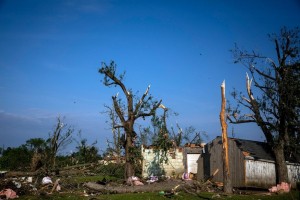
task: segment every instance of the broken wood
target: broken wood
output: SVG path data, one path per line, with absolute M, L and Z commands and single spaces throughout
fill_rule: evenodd
M 222 129 L 222 136 L 223 152 L 223 156 L 222 154 L 223 160 L 223 172 L 224 188 L 224 192 L 227 193 L 232 193 L 232 186 L 230 174 L 229 163 L 228 141 L 227 131 L 226 114 L 226 107 L 225 88 L 225 79 L 221 85 L 221 97 L 222 99 L 220 117 L 220 121 Z
M 171 180 L 173 181 L 167 181 L 150 184 L 147 184 L 139 186 L 135 186 L 119 185 L 115 186 L 107 185 L 101 185 L 94 182 L 89 182 L 84 184 L 84 188 L 85 187 L 92 190 L 97 191 L 104 194 L 117 194 L 128 193 L 149 192 L 170 191 L 174 191 L 174 190 L 178 191 L 181 190 L 181 186 L 186 183 L 182 181 L 177 181 Z
M 214 177 L 219 171 L 219 169 L 216 169 L 212 175 L 206 180 L 206 182 L 209 181 L 211 181 Z

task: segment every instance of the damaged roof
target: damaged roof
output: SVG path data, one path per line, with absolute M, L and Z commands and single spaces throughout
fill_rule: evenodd
M 254 158 L 255 159 L 261 159 L 274 161 L 274 155 L 272 151 L 272 150 L 267 143 L 263 142 L 247 140 L 239 139 L 237 139 L 229 138 L 235 141 L 237 145 L 242 151 L 250 153 L 250 156 Z
M 265 142 L 255 141 L 242 139 L 234 138 L 227 138 L 235 142 L 238 148 L 242 150 L 241 151 L 249 153 L 249 156 L 253 157 L 255 159 L 260 159 L 264 160 L 275 161 L 275 157 L 271 147 Z M 292 163 L 300 163 L 300 156 L 298 155 L 291 154 L 284 156 L 286 157 L 286 161 L 288 161 Z M 221 139 L 221 136 L 216 137 L 220 139 Z

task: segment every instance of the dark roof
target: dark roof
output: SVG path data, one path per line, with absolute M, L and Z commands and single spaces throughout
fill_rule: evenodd
M 241 151 L 247 152 L 251 155 L 248 155 L 252 157 L 255 159 L 261 159 L 266 160 L 275 161 L 275 157 L 272 151 L 272 148 L 265 142 L 255 141 L 242 139 L 234 138 L 228 138 L 236 143 L 239 149 L 241 149 Z M 298 155 L 290 154 L 292 155 L 285 155 L 286 159 L 286 161 L 288 161 L 292 163 L 300 163 L 300 156 Z M 217 138 L 221 139 L 221 136 L 217 136 Z
M 241 150 L 249 153 L 251 157 L 252 157 L 255 159 L 261 159 L 274 161 L 274 155 L 271 148 L 270 147 L 267 143 L 263 142 L 247 140 L 241 139 L 239 139 L 229 138 L 235 141 L 237 145 Z

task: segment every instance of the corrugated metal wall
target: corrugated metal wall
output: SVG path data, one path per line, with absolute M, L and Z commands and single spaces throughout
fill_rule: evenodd
M 235 139 L 229 139 L 229 147 L 230 171 L 232 182 L 233 187 L 260 187 L 267 188 L 271 186 L 276 185 L 276 176 L 275 165 L 273 161 L 255 160 L 250 158 L 246 158 L 242 151 L 238 148 L 234 140 Z M 201 180 L 205 180 L 213 174 L 219 168 L 219 172 L 213 177 L 212 181 L 219 182 L 223 182 L 223 171 L 222 148 L 222 144 L 221 137 L 217 137 L 216 139 L 206 145 L 204 153 L 201 154 L 198 163 L 198 168 L 197 179 L 201 181 Z M 295 187 L 295 183 L 300 180 L 300 164 L 293 164 L 289 163 L 287 166 L 288 168 L 288 172 L 289 180 L 293 187 Z
M 263 161 L 253 160 L 247 160 L 245 161 L 246 165 L 246 178 L 245 183 L 246 181 L 246 186 L 259 187 L 267 188 L 273 185 L 276 185 L 276 181 L 275 164 L 273 163 Z
M 296 183 L 299 182 L 300 182 L 300 164 L 289 164 L 287 165 L 288 171 L 288 176 L 291 183 L 294 188 L 296 187 Z

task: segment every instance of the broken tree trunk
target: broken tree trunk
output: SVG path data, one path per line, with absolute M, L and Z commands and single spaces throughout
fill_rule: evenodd
M 223 156 L 222 154 L 223 160 L 223 173 L 224 191 L 226 193 L 232 193 L 232 185 L 230 175 L 229 163 L 228 146 L 227 126 L 226 119 L 226 113 L 225 109 L 226 105 L 225 90 L 225 79 L 221 85 L 221 92 L 222 102 L 221 106 L 220 119 L 222 130 L 222 136 L 223 152 Z
M 83 184 L 86 188 L 100 192 L 103 194 L 117 194 L 128 193 L 147 192 L 151 192 L 168 191 L 172 191 L 175 187 L 176 191 L 177 191 L 181 190 L 181 186 L 186 183 L 182 181 L 167 181 L 163 182 L 149 184 L 147 184 L 140 186 L 139 186 L 117 185 L 119 186 L 102 185 L 94 182 L 90 182 Z

